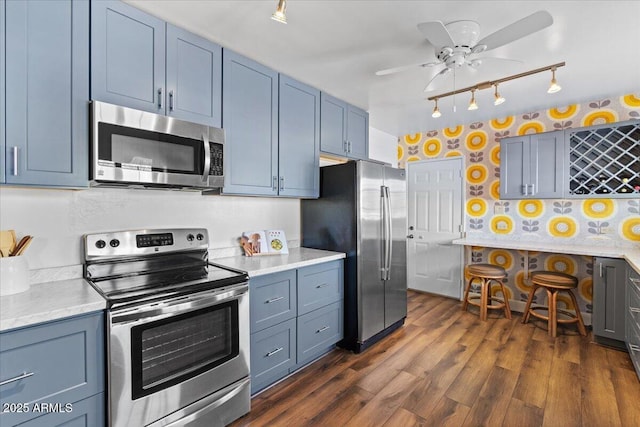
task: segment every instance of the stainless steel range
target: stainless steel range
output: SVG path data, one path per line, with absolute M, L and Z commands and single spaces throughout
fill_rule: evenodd
M 226 425 L 248 412 L 250 408 L 249 357 L 249 317 L 248 278 L 246 273 L 208 264 L 208 235 L 206 229 L 168 229 L 128 231 L 84 235 L 85 255 L 84 276 L 108 302 L 107 337 L 108 426 L 211 426 Z

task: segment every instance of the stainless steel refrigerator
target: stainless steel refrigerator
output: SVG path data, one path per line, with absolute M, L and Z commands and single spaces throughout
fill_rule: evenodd
M 358 353 L 403 325 L 407 312 L 406 256 L 407 211 L 405 171 L 371 161 L 353 161 L 343 164 L 323 167 L 320 174 L 321 180 L 320 199 L 301 201 L 302 221 L 302 244 L 306 247 L 345 252 L 344 301 L 344 338 L 338 345 Z

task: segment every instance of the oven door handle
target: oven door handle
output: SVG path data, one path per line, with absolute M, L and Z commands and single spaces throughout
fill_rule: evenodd
M 115 310 L 110 313 L 111 325 L 117 325 L 136 323 L 147 323 L 166 318 L 213 306 L 240 299 L 248 294 L 248 285 L 246 284 L 222 291 L 220 289 L 175 297 L 169 299 L 165 301 L 146 304 L 138 307 L 124 309 L 121 311 Z

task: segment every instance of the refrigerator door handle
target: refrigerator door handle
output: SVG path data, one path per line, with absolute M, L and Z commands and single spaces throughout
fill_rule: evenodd
M 392 247 L 391 224 L 391 215 L 389 186 L 382 186 L 383 200 L 383 207 L 384 249 L 384 262 L 383 267 L 384 273 L 383 280 L 390 280 L 390 267 L 392 255 Z

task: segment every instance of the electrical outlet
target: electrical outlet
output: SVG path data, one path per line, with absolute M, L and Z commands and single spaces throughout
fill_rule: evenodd
M 612 227 L 601 227 L 600 230 L 600 234 L 613 234 L 614 232 L 614 228 Z
M 505 212 L 505 207 L 502 205 L 494 205 L 494 214 L 504 214 Z

